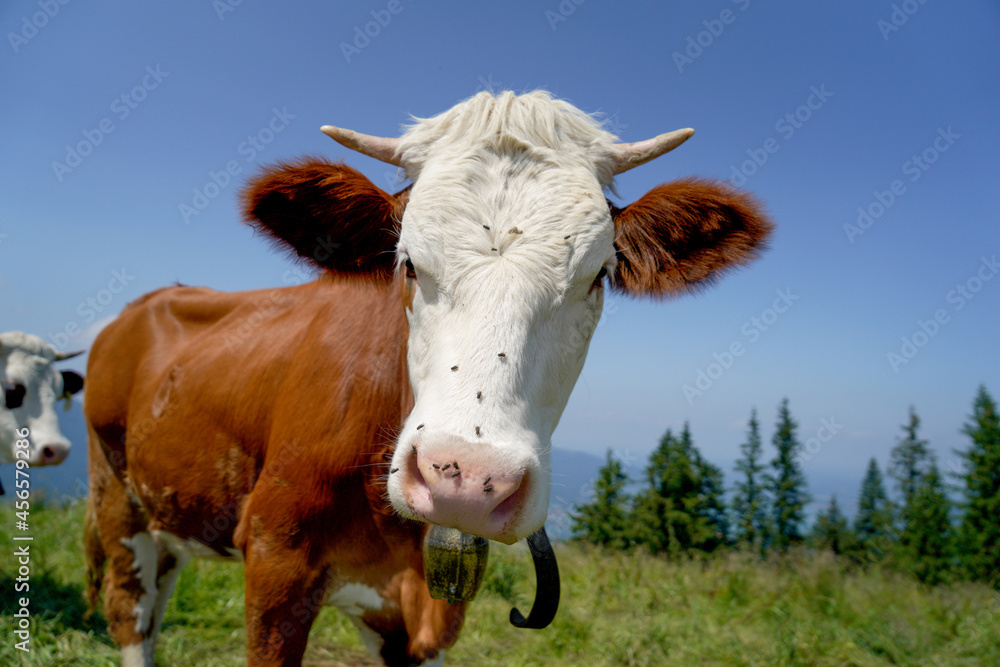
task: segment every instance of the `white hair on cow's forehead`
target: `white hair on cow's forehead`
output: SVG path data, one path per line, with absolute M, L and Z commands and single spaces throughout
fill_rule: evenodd
M 0 333 L 0 354 L 4 354 L 12 349 L 18 349 L 32 355 L 44 357 L 49 360 L 55 359 L 55 349 L 41 338 L 37 336 L 18 331 L 11 331 L 9 332 Z
M 597 119 L 541 90 L 523 95 L 481 93 L 430 119 L 420 119 L 403 134 L 399 151 L 408 174 L 414 181 L 400 236 L 400 247 L 449 299 L 461 299 L 461 292 L 471 290 L 479 302 L 487 284 L 505 291 L 520 283 L 520 298 L 529 309 L 558 301 L 580 271 L 593 277 L 604 262 L 613 261 L 610 221 L 603 188 L 611 184 L 616 136 L 604 130 Z
M 481 148 L 501 150 L 512 143 L 519 144 L 524 148 L 538 150 L 540 157 L 555 153 L 562 162 L 579 156 L 594 170 L 602 186 L 610 186 L 613 175 L 613 147 L 619 138 L 604 129 L 603 124 L 595 115 L 585 113 L 567 102 L 553 98 L 547 91 L 536 91 L 520 95 L 507 90 L 497 95 L 484 91 L 432 118 L 415 118 L 401 138 L 399 154 L 410 178 L 416 180 L 425 162 L 444 147 L 449 155 L 467 154 Z

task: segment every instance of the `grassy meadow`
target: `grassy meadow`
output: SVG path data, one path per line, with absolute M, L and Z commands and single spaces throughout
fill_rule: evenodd
M 575 544 L 556 544 L 562 576 L 562 603 L 554 624 L 544 631 L 516 630 L 506 621 L 512 602 L 526 613 L 531 604 L 534 583 L 530 557 L 524 544 L 509 547 L 493 544 L 487 582 L 471 609 L 457 645 L 448 652 L 447 664 L 487 666 L 536 665 L 598 666 L 727 665 L 1000 665 L 1000 594 L 985 586 L 965 583 L 930 588 L 900 574 L 878 570 L 861 572 L 828 554 L 797 553 L 765 562 L 743 554 L 718 555 L 701 561 L 670 561 L 640 553 L 606 552 Z M 81 545 L 83 503 L 65 507 L 32 507 L 31 633 L 30 654 L 14 649 L 16 594 L 12 506 L 4 506 L 0 536 L 5 554 L 0 563 L 0 665 L 60 666 L 117 665 L 118 653 L 99 614 L 87 620 L 83 592 L 85 573 Z M 158 645 L 157 664 L 214 667 L 245 664 L 242 566 L 196 560 L 183 571 L 166 615 Z M 304 664 L 316 667 L 378 664 L 363 650 L 353 626 L 334 608 L 323 609 L 312 630 Z

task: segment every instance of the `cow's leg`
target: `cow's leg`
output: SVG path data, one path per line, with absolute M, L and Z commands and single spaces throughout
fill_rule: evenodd
M 141 509 L 134 506 L 120 481 L 114 478 L 104 486 L 96 511 L 100 531 L 101 547 L 105 556 L 106 571 L 104 577 L 104 610 L 110 633 L 121 649 L 123 667 L 143 666 L 153 667 L 153 646 L 148 631 L 156 596 L 157 550 L 141 514 Z
M 179 572 L 187 560 L 186 554 L 170 550 L 148 530 L 145 512 L 129 495 L 120 480 L 109 474 L 92 483 L 95 519 L 106 571 L 104 577 L 105 599 L 104 607 L 111 635 L 120 646 L 123 667 L 152 667 L 156 635 Z
M 158 560 L 157 564 L 156 597 L 153 605 L 152 614 L 147 634 L 149 645 L 154 646 L 163 620 L 166 608 L 182 568 L 192 559 L 190 553 L 182 547 L 178 547 L 174 538 L 165 541 L 160 534 L 154 533 L 154 539 L 157 549 Z
M 120 537 L 120 543 L 132 553 L 131 563 L 132 577 L 139 582 L 140 589 L 137 597 L 134 586 L 118 586 L 118 599 L 110 600 L 111 589 L 109 585 L 109 600 L 105 607 L 118 609 L 117 619 L 127 619 L 119 625 L 119 634 L 111 633 L 122 646 L 121 653 L 123 667 L 152 667 L 156 639 L 166 608 L 180 572 L 189 559 L 186 552 L 169 549 L 156 533 L 141 531 L 129 537 Z
M 153 643 L 144 641 L 141 612 L 143 604 L 149 602 L 147 586 L 152 587 L 151 578 L 155 583 L 156 551 L 147 529 L 147 519 L 142 507 L 129 494 L 121 479 L 116 476 L 108 456 L 109 449 L 104 447 L 92 428 L 89 434 L 89 453 L 90 493 L 85 540 L 89 557 L 92 582 L 91 597 L 97 597 L 101 572 L 103 566 L 104 610 L 110 634 L 121 648 L 123 665 L 130 667 L 137 665 L 152 665 Z
M 245 566 L 245 604 L 247 635 L 247 664 L 253 667 L 266 667 L 300 665 L 304 654 L 311 626 L 325 598 L 326 580 L 324 569 L 309 562 L 308 556 L 309 548 L 305 545 L 286 545 L 285 538 L 262 536 L 258 530 L 254 530 L 255 535 L 247 540 L 244 550 Z

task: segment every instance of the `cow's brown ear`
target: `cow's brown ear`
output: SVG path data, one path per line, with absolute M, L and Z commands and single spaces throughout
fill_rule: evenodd
M 250 181 L 241 194 L 244 220 L 255 229 L 265 233 L 280 247 L 291 250 L 297 256 L 334 273 L 391 280 L 395 266 L 395 250 L 400 222 L 409 190 L 393 195 L 377 187 L 361 173 L 343 164 L 331 164 L 319 159 L 308 158 L 297 162 L 272 165 Z
M 658 186 L 622 210 L 610 204 L 615 226 L 618 262 L 613 289 L 633 295 L 662 298 L 710 284 L 728 269 L 745 264 L 755 259 L 764 248 L 772 226 L 761 206 L 752 196 L 719 182 L 700 179 L 683 179 Z

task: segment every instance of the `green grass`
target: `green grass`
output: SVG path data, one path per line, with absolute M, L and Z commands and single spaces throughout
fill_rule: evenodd
M 515 630 L 507 620 L 512 603 L 527 613 L 535 585 L 526 547 L 492 545 L 490 571 L 478 600 L 472 606 L 457 645 L 448 652 L 448 664 L 489 665 L 657 666 L 662 665 L 1000 665 L 1000 594 L 982 585 L 969 584 L 929 587 L 903 575 L 885 571 L 859 572 L 830 555 L 801 553 L 765 562 L 740 554 L 677 562 L 638 553 L 612 553 L 575 545 L 555 545 L 562 574 L 563 601 L 553 626 L 543 631 Z M 81 547 L 83 505 L 67 508 L 33 506 L 32 513 L 31 652 L 26 655 L 14 648 L 16 598 L 26 594 L 14 592 L 15 562 L 11 559 L 13 510 L 4 505 L 0 533 L 5 555 L 0 561 L 0 665 L 117 665 L 118 652 L 99 614 L 87 620 L 83 592 L 85 572 Z M 183 571 L 169 606 L 157 649 L 157 664 L 204 666 L 242 665 L 245 661 L 242 568 L 235 564 L 195 561 Z M 304 665 L 375 665 L 360 644 L 354 627 L 334 609 L 323 609 L 312 631 Z

